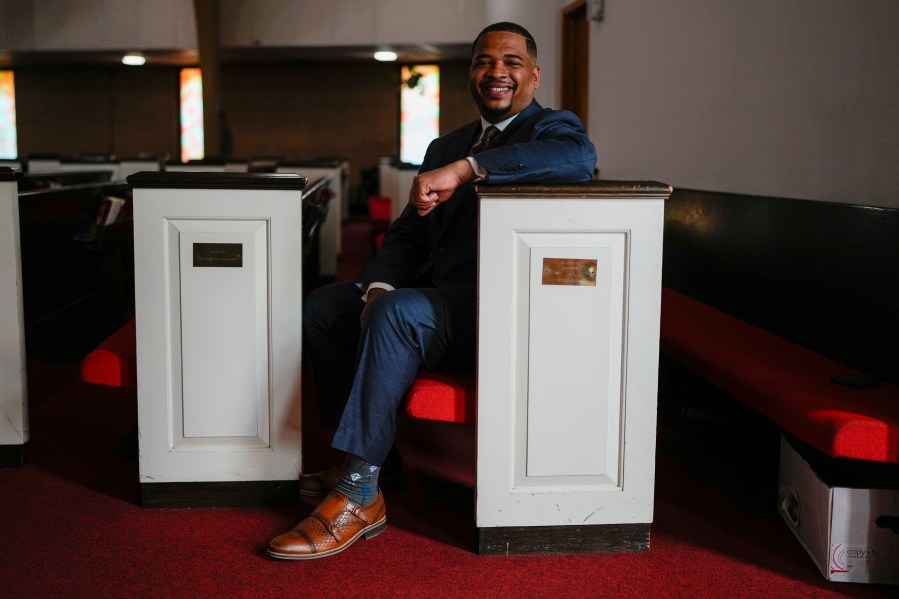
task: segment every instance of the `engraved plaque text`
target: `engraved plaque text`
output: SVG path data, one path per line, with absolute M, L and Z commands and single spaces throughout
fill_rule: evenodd
M 551 258 L 543 258 L 542 285 L 596 286 L 597 259 Z
M 233 267 L 238 268 L 242 267 L 243 249 L 242 243 L 193 243 L 193 267 Z

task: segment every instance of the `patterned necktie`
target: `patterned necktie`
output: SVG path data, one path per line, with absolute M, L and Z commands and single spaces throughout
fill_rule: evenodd
M 472 147 L 471 152 L 472 155 L 476 154 L 488 148 L 490 144 L 499 132 L 498 128 L 491 125 L 484 132 L 480 140 Z

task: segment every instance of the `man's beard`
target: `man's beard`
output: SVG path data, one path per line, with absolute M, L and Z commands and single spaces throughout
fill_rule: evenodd
M 485 106 L 484 109 L 485 116 L 496 117 L 503 116 L 510 112 L 512 106 L 510 102 L 509 104 L 503 107 L 491 108 Z

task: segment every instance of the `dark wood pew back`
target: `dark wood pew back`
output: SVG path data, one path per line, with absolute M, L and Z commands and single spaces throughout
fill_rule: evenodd
M 19 192 L 20 235 L 23 287 L 24 318 L 29 355 L 51 358 L 78 358 L 125 321 L 133 304 L 133 234 L 130 216 L 131 187 L 123 181 L 75 185 Z M 106 224 L 103 211 L 106 197 L 120 198 L 126 201 L 114 223 Z
M 824 202 L 683 190 L 676 190 L 666 204 L 663 279 L 664 285 L 836 361 L 893 384 L 899 384 L 899 232 L 899 210 Z
M 322 279 L 319 264 L 321 229 L 330 208 L 333 194 L 331 190 L 332 181 L 331 177 L 321 177 L 307 184 L 303 192 L 303 291 L 304 295 L 322 283 Z
M 32 191 L 77 185 L 105 183 L 111 181 L 113 173 L 108 170 L 88 170 L 84 171 L 63 171 L 32 173 L 25 174 L 19 181 L 19 192 Z

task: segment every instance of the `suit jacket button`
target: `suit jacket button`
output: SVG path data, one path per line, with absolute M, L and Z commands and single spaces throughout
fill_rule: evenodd
M 442 254 L 446 254 L 447 251 L 446 248 L 440 248 L 438 251 L 438 253 L 442 255 Z

